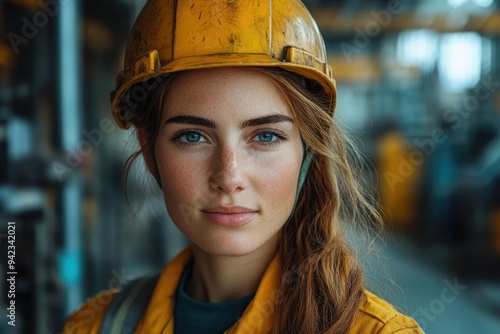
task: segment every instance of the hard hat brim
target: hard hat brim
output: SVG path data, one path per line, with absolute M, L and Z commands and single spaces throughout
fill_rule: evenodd
M 311 65 L 303 65 L 292 62 L 284 61 L 280 61 L 265 54 L 257 54 L 225 53 L 199 56 L 187 57 L 174 60 L 164 66 L 160 66 L 158 61 L 150 57 L 146 57 L 145 61 L 139 61 L 139 65 L 136 64 L 121 72 L 118 77 L 118 86 L 116 91 L 112 93 L 112 109 L 114 118 L 121 128 L 128 129 L 131 124 L 121 115 L 119 105 L 123 95 L 133 86 L 170 73 L 201 69 L 229 67 L 277 67 L 300 75 L 307 79 L 314 80 L 322 86 L 326 93 L 331 95 L 335 101 L 336 95 L 336 91 L 335 80 L 325 75 L 324 70 L 312 68 Z M 120 85 L 120 76 L 127 76 L 127 80 Z M 138 74 L 129 73 L 140 67 Z

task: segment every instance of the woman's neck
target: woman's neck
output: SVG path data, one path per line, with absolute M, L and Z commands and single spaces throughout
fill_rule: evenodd
M 194 261 L 192 274 L 186 285 L 186 293 L 191 297 L 199 301 L 215 303 L 218 302 L 225 302 L 242 298 L 255 293 L 262 277 L 268 265 L 276 253 L 276 247 L 263 247 L 249 254 L 242 256 L 222 256 L 210 254 L 193 245 L 193 253 Z

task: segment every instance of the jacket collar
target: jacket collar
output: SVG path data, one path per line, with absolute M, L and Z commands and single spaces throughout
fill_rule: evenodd
M 175 300 L 175 293 L 186 265 L 192 258 L 192 251 L 191 247 L 187 247 L 172 260 L 161 273 L 145 314 L 138 329 L 143 329 L 151 331 L 151 332 L 173 334 L 174 330 L 173 319 Z M 276 255 L 268 266 L 260 282 L 254 297 L 243 314 L 239 321 L 226 331 L 227 334 L 239 334 L 252 332 L 257 333 L 265 333 L 270 332 L 273 322 L 275 309 L 285 298 L 280 288 L 282 270 L 278 255 Z

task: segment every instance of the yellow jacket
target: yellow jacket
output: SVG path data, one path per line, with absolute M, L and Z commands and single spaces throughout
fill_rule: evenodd
M 173 320 L 175 292 L 184 268 L 191 258 L 191 249 L 187 248 L 169 263 L 160 275 L 158 282 L 145 312 L 140 321 L 136 334 L 155 333 L 173 334 L 174 329 Z M 268 333 L 272 325 L 274 308 L 278 306 L 281 298 L 279 287 L 281 279 L 281 264 L 277 256 L 270 263 L 263 276 L 255 295 L 239 321 L 226 331 L 227 334 Z M 348 334 L 369 333 L 378 333 L 382 334 L 395 333 L 401 334 L 418 333 L 424 333 L 413 319 L 397 312 L 391 305 L 367 291 L 361 304 L 354 322 L 350 329 Z M 64 327 L 63 334 L 98 334 L 107 307 L 118 291 L 112 290 L 100 294 L 88 300 L 75 312 L 68 319 Z

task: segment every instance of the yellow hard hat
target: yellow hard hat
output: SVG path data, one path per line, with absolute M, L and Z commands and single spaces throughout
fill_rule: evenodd
M 115 119 L 122 129 L 130 126 L 128 119 L 131 111 L 126 101 L 130 101 L 129 93 L 132 87 L 142 82 L 147 89 L 146 82 L 165 74 L 187 70 L 223 67 L 279 67 L 319 83 L 335 102 L 336 90 L 331 68 L 327 63 L 325 44 L 314 20 L 303 4 L 297 0 L 226 0 L 222 1 L 206 0 L 199 1 L 175 0 L 149 0 L 134 23 L 125 54 L 124 70 L 119 73 L 117 79 L 116 90 L 111 93 L 112 109 Z

